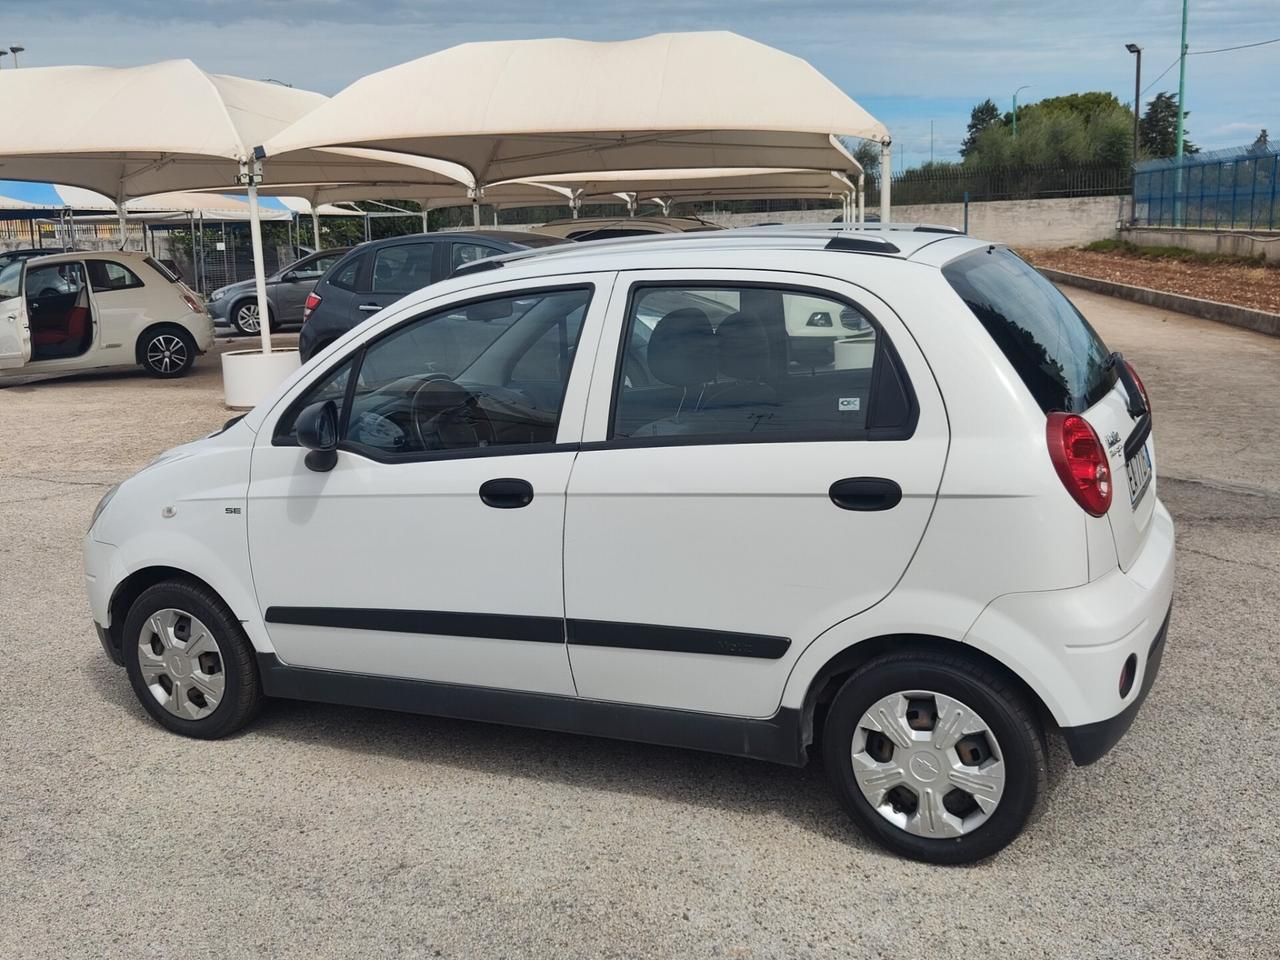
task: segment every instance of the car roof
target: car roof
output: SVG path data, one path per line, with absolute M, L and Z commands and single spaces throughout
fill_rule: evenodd
M 700 254 L 787 251 L 834 252 L 910 260 L 932 245 L 947 243 L 945 261 L 990 244 L 967 236 L 951 227 L 915 223 L 871 224 L 818 223 L 681 233 L 661 233 L 648 236 L 579 242 L 574 244 L 505 254 L 463 265 L 454 272 L 455 278 L 488 275 L 487 283 L 500 279 L 488 272 L 510 268 L 512 277 L 554 273 L 656 268 L 661 260 L 670 260 L 669 266 L 679 266 L 681 256 Z
M 419 243 L 425 241 L 455 240 L 465 242 L 469 240 L 495 241 L 542 247 L 549 246 L 547 236 L 523 231 L 496 229 L 470 229 L 465 231 L 443 231 L 424 233 L 409 234 L 363 242 L 352 248 L 364 251 L 406 243 Z
M 102 259 L 111 259 L 133 263 L 143 263 L 150 258 L 150 254 L 136 251 L 110 250 L 78 250 L 61 253 L 56 253 L 44 256 L 30 258 L 26 261 L 28 265 L 81 260 L 87 257 Z

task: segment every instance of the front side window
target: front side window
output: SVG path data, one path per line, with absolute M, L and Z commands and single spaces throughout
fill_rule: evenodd
M 23 260 L 14 260 L 0 269 L 0 301 L 18 297 L 21 292 L 21 281 L 23 265 Z
M 375 252 L 371 290 L 376 293 L 407 294 L 432 283 L 432 265 L 434 244 L 430 243 L 408 243 L 383 248 Z
M 289 441 L 298 412 L 311 404 L 328 399 L 340 400 L 343 447 L 380 460 L 412 459 L 440 452 L 494 448 L 495 452 L 509 452 L 523 445 L 555 443 L 563 399 L 591 289 L 578 288 L 517 294 L 452 307 L 417 318 L 374 341 L 318 383 L 294 405 L 276 428 L 277 441 Z M 346 389 L 354 366 L 355 384 Z
M 963 256 L 941 268 L 943 275 L 999 347 L 1044 411 L 1082 412 L 1102 398 L 1115 384 L 1116 374 L 1109 361 L 1109 350 L 1075 306 L 1045 277 L 1007 249 L 987 249 Z
M 78 262 L 64 262 L 29 268 L 26 275 L 26 294 L 30 305 L 48 308 L 70 308 L 78 303 L 85 286 L 83 266 Z
M 866 437 L 870 428 L 901 426 L 906 422 L 908 388 L 899 371 L 876 378 L 877 364 L 883 352 L 879 330 L 861 306 L 816 292 L 763 286 L 637 286 L 631 297 L 611 435 L 612 439 L 691 438 L 727 442 L 755 440 L 851 439 Z M 882 409 L 879 418 L 871 415 L 877 401 Z
M 129 269 L 120 263 L 113 261 L 89 259 L 86 263 L 91 286 L 95 293 L 108 292 L 143 287 L 143 282 Z

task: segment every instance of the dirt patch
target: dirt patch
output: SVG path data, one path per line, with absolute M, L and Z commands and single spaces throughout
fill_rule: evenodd
M 1209 263 L 1171 259 L 1158 259 L 1136 256 L 1117 251 L 1098 252 L 1072 248 L 1053 250 L 1027 250 L 1022 253 L 1034 265 L 1090 277 L 1276 313 L 1280 313 L 1280 269 L 1229 263 Z

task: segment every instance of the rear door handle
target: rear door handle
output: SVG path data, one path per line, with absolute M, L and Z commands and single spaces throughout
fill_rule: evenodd
M 521 508 L 531 503 L 534 497 L 533 486 L 525 480 L 514 478 L 498 478 L 487 481 L 480 486 L 479 493 L 481 500 L 488 506 L 500 509 Z
M 841 479 L 833 483 L 829 490 L 830 498 L 835 505 L 843 509 L 858 511 L 875 511 L 891 509 L 899 503 L 902 497 L 901 487 L 894 481 L 882 478 L 868 477 Z
M 376 312 L 383 308 L 376 304 L 360 304 L 357 309 L 363 312 Z

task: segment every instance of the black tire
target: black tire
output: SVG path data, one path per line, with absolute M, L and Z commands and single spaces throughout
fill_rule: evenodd
M 185 328 L 175 325 L 163 325 L 150 328 L 139 338 L 136 352 L 138 361 L 148 375 L 161 379 L 172 379 L 185 376 L 194 364 L 197 353 L 196 341 Z
M 154 585 L 143 592 L 130 607 L 123 628 L 122 652 L 131 686 L 145 710 L 162 725 L 173 732 L 198 739 L 217 739 L 238 731 L 258 713 L 263 700 L 256 661 L 252 647 L 239 622 L 219 597 L 206 586 L 184 580 L 171 580 Z M 153 614 L 167 609 L 182 610 L 201 621 L 217 643 L 221 671 L 225 677 L 222 698 L 207 716 L 192 720 L 178 716 L 161 704 L 142 676 L 140 636 Z
M 868 662 L 848 678 L 831 703 L 823 730 L 823 761 L 833 788 L 850 817 L 869 835 L 888 849 L 909 858 L 937 864 L 966 864 L 987 858 L 1007 846 L 1023 829 L 1048 781 L 1043 733 L 1037 715 L 1021 691 L 1001 675 L 959 656 L 924 652 L 885 655 Z M 959 837 L 933 838 L 913 834 L 882 816 L 863 793 L 855 778 L 852 756 L 854 734 L 864 713 L 883 697 L 906 691 L 929 691 L 957 699 L 981 716 L 998 743 L 1005 774 L 1003 793 L 986 821 Z
M 256 325 L 251 327 L 246 326 L 246 322 L 242 317 L 242 313 L 248 309 L 256 307 L 256 299 L 246 298 L 236 303 L 228 314 L 231 324 L 240 334 L 248 336 L 260 334 Z M 280 328 L 270 304 L 268 304 L 268 313 L 271 331 L 276 333 Z

